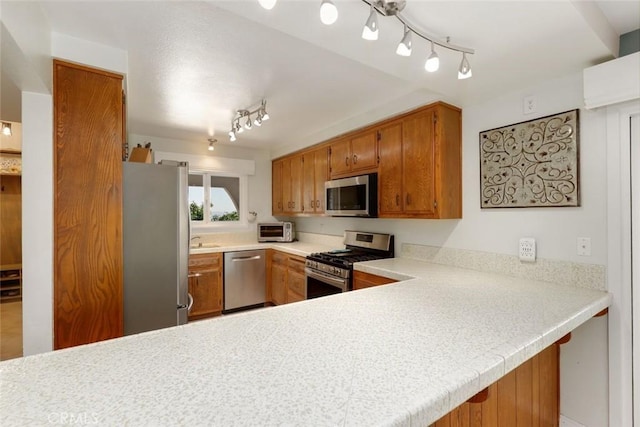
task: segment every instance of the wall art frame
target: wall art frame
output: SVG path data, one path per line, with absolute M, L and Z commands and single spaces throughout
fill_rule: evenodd
M 556 114 L 484 131 L 479 133 L 480 158 L 480 200 L 481 208 L 573 207 L 580 206 L 579 177 L 579 108 Z

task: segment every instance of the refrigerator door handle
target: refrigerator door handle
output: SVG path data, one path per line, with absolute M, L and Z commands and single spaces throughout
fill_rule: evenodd
M 192 296 L 189 292 L 188 294 L 188 298 L 189 302 L 187 307 L 187 311 L 190 312 L 194 301 Z

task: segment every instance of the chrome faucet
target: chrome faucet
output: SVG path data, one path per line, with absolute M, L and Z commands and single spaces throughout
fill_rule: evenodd
M 194 236 L 192 237 L 191 237 L 190 241 L 192 242 L 196 239 L 201 239 L 201 236 Z M 201 240 L 198 244 L 198 247 L 202 247 L 202 242 Z

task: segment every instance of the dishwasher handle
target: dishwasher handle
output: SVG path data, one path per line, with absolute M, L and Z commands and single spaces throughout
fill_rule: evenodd
M 231 261 L 233 262 L 239 262 L 244 261 L 257 260 L 261 259 L 261 255 L 257 255 L 253 256 L 242 257 L 232 258 Z

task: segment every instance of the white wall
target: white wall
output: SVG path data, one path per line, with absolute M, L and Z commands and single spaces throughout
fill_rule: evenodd
M 256 148 L 247 148 L 235 146 L 231 143 L 217 143 L 213 152 L 208 151 L 208 143 L 204 137 L 201 141 L 176 140 L 146 135 L 129 134 L 128 140 L 130 149 L 139 144 L 144 145 L 145 142 L 151 142 L 151 148 L 155 151 L 180 153 L 207 156 L 218 156 L 223 158 L 253 160 L 255 161 L 255 175 L 248 176 L 248 187 L 249 191 L 247 211 L 254 211 L 259 214 L 255 222 L 270 221 L 274 219 L 271 215 L 271 156 L 268 150 Z
M 341 235 L 345 229 L 387 232 L 396 235 L 396 251 L 404 242 L 516 255 L 519 237 L 534 236 L 537 241 L 538 257 L 543 258 L 604 265 L 607 263 L 606 208 L 606 166 L 605 119 L 602 113 L 580 110 L 580 138 L 579 142 L 581 207 L 574 208 L 480 209 L 479 158 L 479 132 L 581 107 L 583 103 L 582 77 L 581 73 L 516 92 L 503 95 L 482 104 L 463 106 L 463 218 L 459 220 L 409 220 L 326 218 L 299 218 L 294 221 L 300 231 Z M 574 339 L 562 348 L 562 413 L 590 427 L 599 427 L 607 424 L 608 407 L 607 394 L 607 332 L 601 319 L 591 321 L 574 332 Z M 576 237 L 590 237 L 592 242 L 592 257 L 581 257 L 576 254 Z M 532 95 L 537 96 L 538 112 L 525 116 L 522 111 L 523 97 Z M 589 400 L 583 397 L 589 393 Z
M 23 92 L 22 97 L 23 136 L 22 151 L 22 205 L 23 301 L 22 305 L 23 315 L 23 354 L 30 355 L 50 351 L 53 347 L 53 182 L 53 108 L 51 95 Z
M 577 108 L 582 105 L 582 82 L 580 73 L 550 83 L 500 97 L 488 102 L 463 108 L 463 220 L 403 220 L 324 218 L 300 218 L 295 221 L 301 231 L 341 235 L 344 229 L 353 228 L 374 231 L 392 232 L 396 237 L 396 241 L 485 251 L 515 255 L 519 238 L 525 236 L 535 237 L 537 241 L 538 257 L 606 265 L 606 231 L 604 226 L 606 217 L 606 165 L 603 160 L 606 155 L 601 115 L 585 110 L 580 111 L 581 130 L 579 147 L 581 208 L 480 209 L 479 188 L 479 132 L 497 127 Z M 592 257 L 580 257 L 576 255 L 576 237 L 592 237 Z M 522 111 L 522 97 L 535 94 L 538 99 L 538 113 L 525 116 Z

